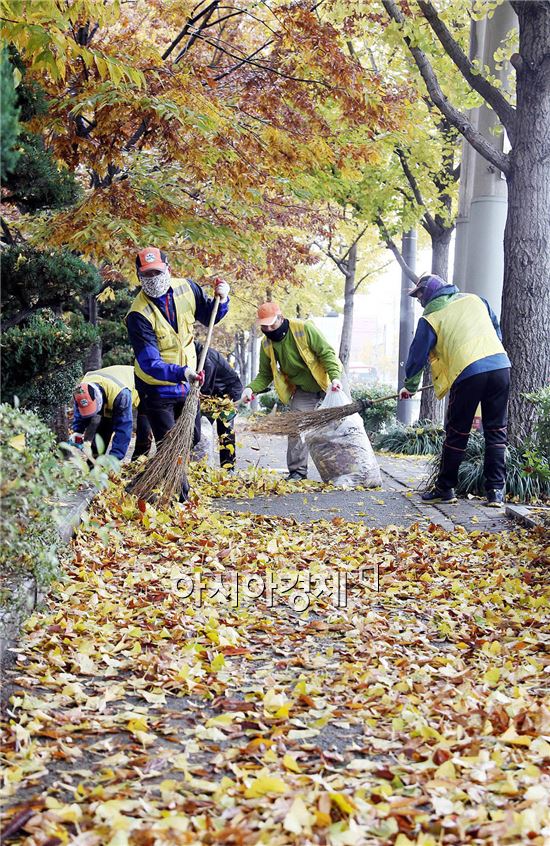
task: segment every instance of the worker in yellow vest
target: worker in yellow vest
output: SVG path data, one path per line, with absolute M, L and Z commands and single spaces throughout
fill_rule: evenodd
M 74 391 L 73 395 L 74 403 L 73 432 L 69 441 L 79 448 L 83 446 L 85 433 L 91 425 L 92 419 L 99 415 L 101 419 L 92 439 L 92 454 L 97 455 L 99 451 L 98 436 L 100 437 L 107 453 L 121 460 L 125 457 L 132 437 L 133 421 L 133 412 L 138 410 L 139 398 L 134 385 L 134 370 L 132 366 L 111 366 L 86 373 Z M 138 411 L 138 425 L 136 445 L 133 457 L 146 453 L 150 445 Z
M 256 377 L 243 391 L 241 400 L 246 403 L 251 401 L 255 394 L 265 392 L 273 383 L 279 399 L 294 411 L 313 410 L 329 389 L 337 391 L 342 389 L 341 375 L 342 367 L 335 351 L 311 321 L 285 319 L 277 303 L 267 302 L 260 305 L 257 316 L 260 328 L 264 335 L 260 350 L 259 371 Z M 287 451 L 288 480 L 299 480 L 307 478 L 308 449 L 300 437 L 289 437 Z
M 400 392 L 400 399 L 409 399 L 418 389 L 424 367 L 430 360 L 436 397 L 442 398 L 449 392 L 446 432 L 439 474 L 434 488 L 422 495 L 423 502 L 440 503 L 456 502 L 455 487 L 477 407 L 481 403 L 485 450 L 484 470 L 487 506 L 498 507 L 504 503 L 505 471 L 505 451 L 507 443 L 507 409 L 510 380 L 510 362 L 502 343 L 499 323 L 488 303 L 477 295 L 460 293 L 457 288 L 434 274 L 423 274 L 409 295 L 419 299 L 424 309 L 408 354 L 405 383 Z
M 193 334 L 195 320 L 208 325 L 214 304 L 214 298 L 206 296 L 202 288 L 191 280 L 172 278 L 169 262 L 165 253 L 155 247 L 147 247 L 136 255 L 136 270 L 142 288 L 134 300 L 126 317 L 129 339 L 135 354 L 135 381 L 142 408 L 149 420 L 157 445 L 161 441 L 181 414 L 192 382 L 197 381 L 202 384 L 205 375 L 196 372 L 197 360 Z M 221 298 L 215 323 L 224 318 L 229 306 L 229 284 L 218 278 L 214 283 L 214 292 Z M 198 414 L 194 434 L 194 444 L 200 439 L 200 414 Z M 182 491 L 182 498 L 186 498 L 186 491 Z

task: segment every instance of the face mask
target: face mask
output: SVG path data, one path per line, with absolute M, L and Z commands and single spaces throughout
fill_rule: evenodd
M 273 342 L 277 342 L 283 340 L 287 333 L 289 329 L 289 323 L 288 319 L 284 319 L 280 327 L 274 330 L 270 331 L 263 329 L 262 330 L 266 337 Z
M 148 296 L 154 298 L 160 297 L 166 293 L 170 287 L 171 281 L 171 276 L 169 271 L 166 271 L 153 277 L 139 276 L 143 291 Z

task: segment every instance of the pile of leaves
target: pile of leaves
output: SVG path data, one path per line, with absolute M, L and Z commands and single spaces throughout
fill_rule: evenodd
M 162 846 L 166 844 L 318 844 L 355 846 L 544 843 L 549 824 L 550 711 L 546 697 L 547 657 L 548 550 L 543 532 L 521 530 L 496 536 L 458 528 L 450 533 L 432 524 L 374 529 L 339 518 L 308 524 L 272 517 L 210 511 L 197 501 L 166 513 L 138 504 L 117 487 L 101 498 L 74 542 L 74 560 L 46 611 L 28 621 L 4 736 L 5 835 L 26 846 L 72 843 L 76 846 Z
M 419 421 L 415 425 L 405 426 L 397 422 L 378 435 L 375 440 L 375 448 L 381 451 L 395 454 L 412 455 L 433 455 L 441 452 L 445 431 L 442 426 L 430 421 Z

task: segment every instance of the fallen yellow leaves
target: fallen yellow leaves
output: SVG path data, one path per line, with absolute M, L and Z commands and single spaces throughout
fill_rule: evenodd
M 9 717 L 4 728 L 4 796 L 7 801 L 6 825 L 14 843 L 26 846 L 171 846 L 175 844 L 374 846 L 449 846 L 529 843 L 544 846 L 550 830 L 550 711 L 547 700 L 548 656 L 548 546 L 543 533 L 520 531 L 497 536 L 457 529 L 449 533 L 434 525 L 376 529 L 339 518 L 314 524 L 208 509 L 210 496 L 247 496 L 287 490 L 290 484 L 259 473 L 222 484 L 213 473 L 203 477 L 205 495 L 167 513 L 140 507 L 115 488 L 98 500 L 74 543 L 74 557 L 44 612 L 35 614 L 26 626 Z M 264 593 L 245 601 L 212 587 L 232 574 L 262 576 L 289 570 L 311 580 L 346 574 L 347 605 L 338 604 L 330 591 L 311 592 L 309 608 L 301 612 L 277 591 L 271 608 Z M 378 570 L 380 590 L 356 575 L 367 568 Z M 175 586 L 183 576 L 194 579 L 189 596 Z

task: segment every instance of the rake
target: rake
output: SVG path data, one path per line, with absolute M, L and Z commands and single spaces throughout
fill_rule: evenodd
M 294 436 L 313 429 L 317 429 L 356 413 L 360 413 L 375 405 L 394 399 L 399 399 L 399 395 L 395 394 L 373 400 L 361 399 L 336 408 L 315 410 L 310 412 L 297 412 L 275 413 L 253 419 L 246 425 L 245 430 L 256 434 L 283 435 Z M 428 385 L 418 389 L 419 392 L 433 387 L 433 385 Z
M 139 499 L 147 501 L 156 493 L 155 504 L 165 506 L 180 495 L 183 484 L 187 485 L 187 470 L 192 444 L 195 421 L 199 405 L 200 384 L 195 381 L 191 386 L 179 419 L 158 445 L 156 454 L 148 461 L 144 470 L 128 485 L 127 490 Z M 197 372 L 201 372 L 204 368 L 206 357 L 210 344 L 214 325 L 220 301 L 220 297 L 216 295 L 209 323 L 207 335 L 198 363 Z

